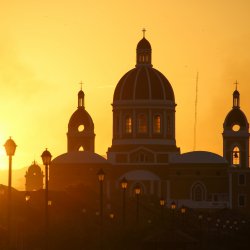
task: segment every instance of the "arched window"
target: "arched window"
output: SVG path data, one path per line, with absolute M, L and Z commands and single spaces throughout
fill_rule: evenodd
M 205 200 L 205 190 L 204 186 L 200 183 L 196 183 L 192 188 L 192 200 L 197 201 L 201 201 Z
M 145 114 L 140 114 L 138 117 L 138 132 L 141 133 L 147 133 L 147 119 Z
M 239 147 L 235 146 L 233 149 L 232 154 L 232 163 L 235 165 L 240 165 L 240 152 Z
M 84 151 L 84 150 L 83 146 L 80 146 L 78 150 L 79 151 Z
M 200 186 L 197 186 L 194 191 L 194 200 L 197 201 L 202 201 L 202 190 Z
M 153 119 L 153 132 L 156 133 L 161 133 L 161 116 L 159 115 L 155 115 Z
M 132 132 L 132 119 L 130 115 L 127 115 L 125 118 L 125 133 L 127 134 L 131 134 Z

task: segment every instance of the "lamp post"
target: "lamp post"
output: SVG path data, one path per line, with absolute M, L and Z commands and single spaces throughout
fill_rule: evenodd
M 43 164 L 45 167 L 45 239 L 45 249 L 48 250 L 49 248 L 49 214 L 48 205 L 49 197 L 48 195 L 49 185 L 48 181 L 49 183 L 48 177 L 49 173 L 49 166 L 51 162 L 52 156 L 50 152 L 49 152 L 46 147 L 46 150 L 42 153 L 41 157 L 43 162 Z
M 165 199 L 161 198 L 159 201 L 161 210 L 161 218 L 160 218 L 163 224 L 164 220 L 164 207 L 166 203 Z
M 31 197 L 30 192 L 27 191 L 25 194 L 25 195 L 26 211 L 25 209 L 26 213 L 25 216 L 26 221 L 25 224 L 25 246 L 28 250 L 29 246 L 28 239 L 29 239 L 28 234 L 29 236 L 29 215 L 30 211 L 29 207 L 30 209 L 29 205 Z
M 203 215 L 201 214 L 198 215 L 199 225 L 199 229 L 200 243 L 200 247 L 202 250 L 202 225 Z
M 11 227 L 12 201 L 12 196 L 11 192 L 12 186 L 12 156 L 14 156 L 17 145 L 15 143 L 10 137 L 6 142 L 4 145 L 6 152 L 7 156 L 9 156 L 9 163 L 8 182 L 8 199 L 7 218 L 7 224 L 8 232 L 7 243 L 9 249 L 11 246 Z
M 186 207 L 183 205 L 180 209 L 180 210 L 182 217 L 182 226 L 184 226 L 184 220 L 186 211 Z
M 138 183 L 135 187 L 134 192 L 135 190 L 136 200 L 136 222 L 138 225 L 139 221 L 139 197 L 141 193 L 141 189 Z
M 121 187 L 123 191 L 123 196 L 122 211 L 122 221 L 123 227 L 125 226 L 126 214 L 126 191 L 128 184 L 128 182 L 126 178 L 124 177 L 123 177 L 120 184 L 121 184 Z
M 172 211 L 172 226 L 174 235 L 175 237 L 175 213 L 176 207 L 177 207 L 175 202 L 173 200 L 170 206 L 170 207 Z
M 105 176 L 105 174 L 103 170 L 104 169 L 100 169 L 97 174 L 98 175 L 98 179 L 100 186 L 100 249 L 104 248 L 103 247 L 103 184 Z

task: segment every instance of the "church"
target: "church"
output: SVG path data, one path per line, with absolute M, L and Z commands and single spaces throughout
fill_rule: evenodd
M 68 123 L 67 138 L 67 152 L 54 158 L 50 166 L 49 183 L 50 190 L 65 190 L 70 187 L 83 186 L 89 190 L 97 190 L 97 172 L 101 169 L 105 172 L 104 193 L 107 202 L 111 204 L 118 195 L 121 189 L 120 184 L 121 180 L 127 179 L 127 192 L 130 197 L 134 196 L 135 188 L 139 188 L 141 194 L 149 200 L 164 199 L 168 207 L 173 202 L 179 207 L 184 206 L 192 208 L 220 209 L 224 208 L 237 209 L 244 212 L 250 209 L 250 187 L 249 150 L 249 126 L 248 121 L 240 106 L 240 94 L 236 87 L 233 93 L 232 106 L 224 120 L 222 138 L 223 136 L 223 156 L 208 151 L 194 151 L 181 154 L 180 148 L 176 145 L 175 126 L 175 109 L 176 105 L 174 91 L 168 79 L 159 71 L 152 66 L 152 50 L 151 45 L 144 35 L 136 46 L 136 66 L 122 76 L 118 82 L 114 91 L 112 107 L 113 113 L 113 132 L 112 145 L 108 148 L 106 159 L 95 152 L 95 139 L 94 122 L 86 109 L 85 94 L 81 88 L 78 94 L 77 99 L 78 105 L 77 109 L 71 116 Z M 39 177 L 44 177 L 39 171 Z

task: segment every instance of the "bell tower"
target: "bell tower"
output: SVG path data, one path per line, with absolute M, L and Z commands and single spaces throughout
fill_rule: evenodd
M 68 131 L 67 135 L 68 143 L 68 152 L 77 151 L 89 151 L 94 153 L 95 149 L 94 148 L 95 137 L 94 128 L 94 124 L 91 117 L 87 111 L 85 110 L 85 106 L 84 101 L 85 95 L 81 87 L 81 89 L 78 93 L 78 105 L 77 109 L 72 115 L 69 121 L 68 126 Z
M 237 81 L 236 83 L 236 88 L 233 94 L 233 106 L 231 110 L 227 115 L 224 122 L 223 127 L 223 155 L 226 160 L 232 165 L 242 168 L 249 168 L 249 124 L 246 117 L 244 113 L 240 108 L 240 94 L 237 88 Z

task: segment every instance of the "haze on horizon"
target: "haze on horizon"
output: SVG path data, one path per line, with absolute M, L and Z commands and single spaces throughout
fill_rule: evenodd
M 199 74 L 197 137 L 196 150 L 205 150 L 222 154 L 222 128 L 224 119 L 232 106 L 232 94 L 235 88 L 235 80 L 239 82 L 238 88 L 241 95 L 241 107 L 250 120 L 250 100 L 248 96 L 250 89 L 250 54 L 249 50 L 250 38 L 250 4 L 249 0 L 215 1 L 203 2 L 195 0 L 187 2 L 183 0 L 175 2 L 160 0 L 146 2 L 141 0 L 121 2 L 112 0 L 102 1 L 81 1 L 77 0 L 67 1 L 46 0 L 41 2 L 25 0 L 21 1 L 15 0 L 1 3 L 0 9 L 2 38 L 0 42 L 0 142 L 2 146 L 11 135 L 18 146 L 13 161 L 13 168 L 19 168 L 31 165 L 33 159 L 41 163 L 40 155 L 47 147 L 54 157 L 66 152 L 66 135 L 69 118 L 77 107 L 77 94 L 80 88 L 79 82 L 84 81 L 83 89 L 85 93 L 85 107 L 92 117 L 95 124 L 96 144 L 96 153 L 104 155 L 112 141 L 112 100 L 115 87 L 121 77 L 135 65 L 135 57 L 136 45 L 142 37 L 142 28 L 146 28 L 146 38 L 150 41 L 152 48 L 152 60 L 154 67 L 162 72 L 169 80 L 174 90 L 177 105 L 176 114 L 176 131 L 177 145 L 184 152 L 193 150 L 194 107 L 196 74 Z M 2 147 L 0 151 L 0 168 L 7 168 L 7 158 Z

